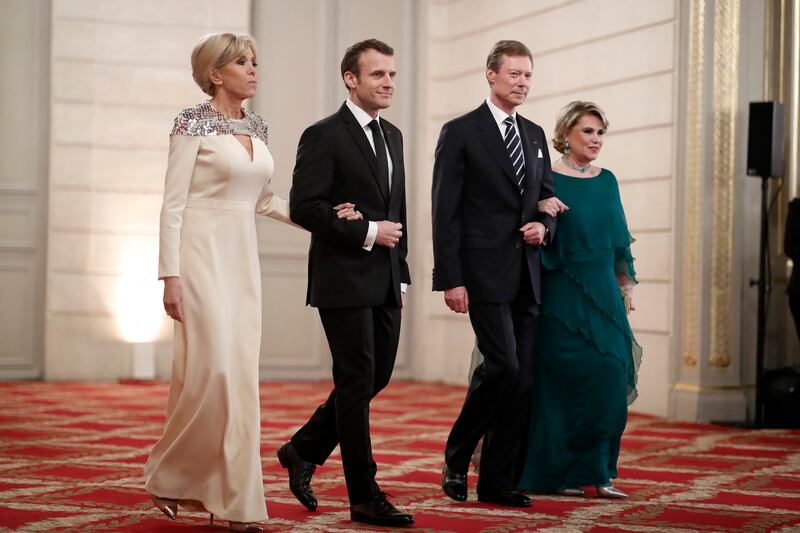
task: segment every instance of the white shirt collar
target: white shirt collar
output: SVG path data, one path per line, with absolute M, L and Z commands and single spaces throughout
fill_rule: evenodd
M 492 103 L 489 97 L 487 97 L 486 102 L 497 124 L 504 129 L 503 122 L 509 115 Z M 514 120 L 516 125 L 517 114 L 515 109 L 514 112 L 510 115 Z
M 348 97 L 345 103 L 350 110 L 351 111 L 361 127 L 365 128 L 373 119 L 368 113 L 358 106 Z M 380 118 L 378 114 L 375 118 L 380 124 Z

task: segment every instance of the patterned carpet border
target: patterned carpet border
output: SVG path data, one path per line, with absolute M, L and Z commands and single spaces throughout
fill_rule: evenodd
M 444 441 L 464 397 L 464 388 L 402 381 L 391 385 L 372 404 L 373 447 L 379 467 L 379 482 L 395 504 L 413 512 L 417 522 L 414 530 L 427 532 L 614 531 L 661 532 L 713 531 L 778 532 L 800 531 L 800 430 L 745 430 L 684 423 L 632 414 L 624 437 L 618 486 L 632 496 L 624 502 L 599 499 L 591 490 L 584 498 L 536 495 L 531 509 L 513 510 L 476 502 L 473 490 L 467 503 L 459 504 L 446 498 L 439 487 Z M 142 465 L 162 426 L 167 395 L 166 383 L 0 383 L 0 531 L 131 531 L 154 532 L 225 531 L 224 524 L 209 525 L 207 516 L 181 509 L 177 522 L 171 522 L 152 506 L 142 487 Z M 338 451 L 315 473 L 313 485 L 321 504 L 316 514 L 305 511 L 289 493 L 285 473 L 275 459 L 275 451 L 328 395 L 328 383 L 264 383 L 261 388 L 262 416 L 262 459 L 269 517 L 265 531 L 368 531 L 376 529 L 351 524 Z M 477 481 L 470 475 L 470 488 Z

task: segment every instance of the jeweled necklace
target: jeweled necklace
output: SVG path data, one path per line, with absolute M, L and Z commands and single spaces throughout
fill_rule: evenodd
M 562 156 L 561 160 L 568 168 L 572 169 L 581 173 L 585 173 L 591 167 L 591 163 L 587 164 L 586 166 L 582 166 L 572 163 L 566 156 Z

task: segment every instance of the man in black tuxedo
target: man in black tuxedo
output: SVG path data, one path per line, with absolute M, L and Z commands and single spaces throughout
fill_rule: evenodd
M 321 466 L 339 443 L 353 520 L 381 525 L 407 526 L 413 524 L 413 517 L 394 508 L 375 482 L 376 466 L 372 454 L 369 427 L 369 401 L 389 383 L 395 360 L 401 323 L 402 293 L 411 281 L 406 261 L 407 247 L 405 185 L 401 131 L 378 114 L 391 104 L 396 73 L 391 46 L 371 38 L 348 47 L 341 64 L 342 76 L 350 96 L 336 113 L 307 128 L 300 138 L 290 197 L 290 219 L 310 232 L 307 304 L 318 308 L 332 355 L 334 389 L 302 428 L 277 451 L 281 464 L 289 470 L 290 488 L 299 501 L 312 511 L 318 506 L 309 485 L 316 464 Z M 363 215 L 363 220 L 338 219 L 333 206 L 352 201 Z
M 528 95 L 532 70 L 532 55 L 528 48 L 518 41 L 501 41 L 495 44 L 487 59 L 486 75 L 491 95 L 478 108 L 443 125 L 435 154 L 432 191 L 434 267 L 433 290 L 444 291 L 446 305 L 458 313 L 468 313 L 484 361 L 473 373 L 464 404 L 447 440 L 442 486 L 446 494 L 459 502 L 467 499 L 466 476 L 470 458 L 480 438 L 484 437 L 477 493 L 480 501 L 520 507 L 530 506 L 531 500 L 516 489 L 525 444 L 532 396 L 534 344 L 541 291 L 539 248 L 555 234 L 555 219 L 538 212 L 538 201 L 555 195 L 546 141 L 542 128 L 515 112 Z

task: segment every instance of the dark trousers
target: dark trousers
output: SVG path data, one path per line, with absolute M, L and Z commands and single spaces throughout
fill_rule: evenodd
M 515 488 L 522 466 L 522 459 L 526 444 L 532 398 L 534 345 L 539 306 L 535 303 L 527 268 L 523 268 L 520 289 L 512 302 L 498 304 L 470 303 L 469 316 L 484 360 L 474 371 L 462 409 L 450 433 L 446 446 L 445 461 L 452 470 L 463 473 L 467 472 L 471 456 L 480 438 L 484 436 L 477 492 L 492 492 Z
M 400 309 L 385 302 L 383 306 L 360 308 L 318 308 L 332 355 L 334 388 L 325 402 L 319 406 L 305 425 L 290 439 L 300 456 L 307 461 L 321 466 L 339 443 L 350 504 L 363 503 L 376 497 L 380 493 L 375 478 L 377 467 L 373 459 L 369 429 L 369 403 L 389 382 L 395 361 L 401 324 Z

